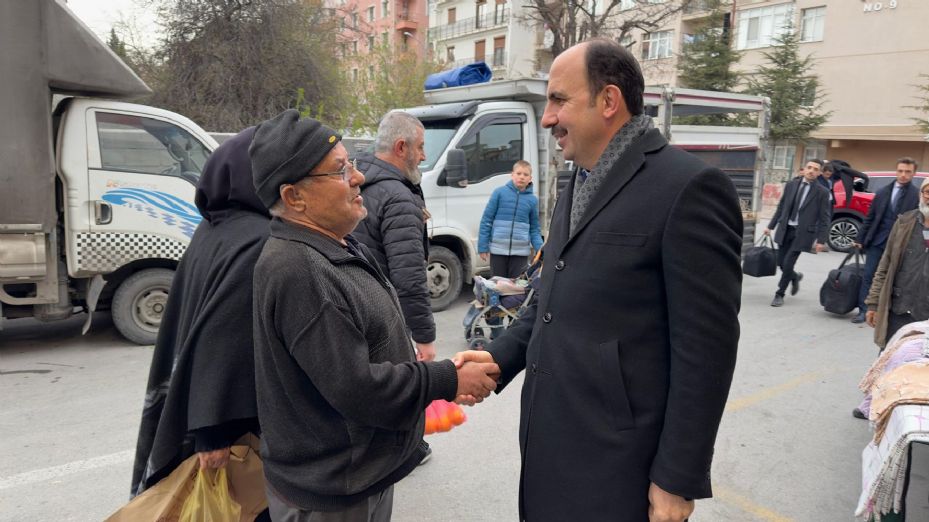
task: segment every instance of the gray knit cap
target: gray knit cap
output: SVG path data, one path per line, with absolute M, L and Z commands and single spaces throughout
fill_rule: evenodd
M 269 208 L 279 200 L 279 187 L 283 184 L 292 184 L 306 177 L 341 139 L 341 135 L 313 118 L 300 118 L 298 110 L 288 109 L 274 118 L 261 123 L 258 127 L 249 149 L 253 173 L 253 180 L 258 197 L 265 206 Z

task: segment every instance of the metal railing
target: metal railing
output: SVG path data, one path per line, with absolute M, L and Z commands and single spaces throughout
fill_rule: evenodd
M 494 49 L 493 54 L 487 54 L 486 56 L 455 60 L 445 64 L 445 68 L 448 69 L 456 68 L 482 61 L 492 68 L 501 68 L 506 67 L 506 52 L 504 48 Z
M 462 19 L 453 23 L 429 28 L 428 33 L 428 37 L 430 41 L 441 40 L 469 34 L 480 31 L 497 27 L 506 26 L 509 20 L 509 7 L 501 10 L 487 13 L 479 17 L 474 17 Z

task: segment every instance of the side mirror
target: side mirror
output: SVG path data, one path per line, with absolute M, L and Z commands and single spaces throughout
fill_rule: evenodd
M 468 184 L 468 176 L 466 159 L 464 151 L 460 149 L 450 149 L 447 153 L 445 171 L 445 179 L 446 183 L 449 187 L 460 188 L 465 188 Z

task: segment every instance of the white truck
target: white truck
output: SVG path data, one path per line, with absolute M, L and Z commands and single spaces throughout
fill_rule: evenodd
M 86 333 L 93 310 L 110 308 L 116 328 L 128 339 L 141 345 L 154 343 L 175 268 L 201 218 L 193 202 L 196 181 L 209 154 L 218 146 L 213 138 L 189 119 L 164 110 L 104 99 L 134 97 L 150 92 L 145 84 L 58 0 L 8 0 L 0 3 L 0 73 L 5 79 L 0 85 L 0 187 L 0 328 L 4 320 L 31 317 L 44 321 L 64 319 L 76 312 L 87 311 Z
M 428 266 L 428 281 L 433 310 L 445 309 L 458 297 L 463 284 L 488 267 L 479 257 L 476 248 L 480 218 L 493 190 L 507 183 L 513 162 L 522 159 L 532 164 L 534 190 L 540 201 L 540 217 L 545 235 L 558 192 L 572 172 L 547 129 L 542 129 L 541 120 L 546 101 L 546 79 L 517 79 L 425 91 L 426 106 L 402 109 L 418 117 L 425 126 L 426 161 L 420 166 L 423 173 L 422 186 L 432 218 L 428 224 L 431 243 Z M 745 222 L 745 244 L 751 246 L 756 213 L 759 208 L 764 165 L 762 144 L 767 134 L 768 100 L 759 96 L 668 88 L 647 88 L 644 96 L 646 109 L 672 143 L 699 156 L 708 163 L 719 167 L 731 175 L 742 200 Z M 672 116 L 712 113 L 751 113 L 759 115 L 752 127 L 732 127 L 672 125 Z

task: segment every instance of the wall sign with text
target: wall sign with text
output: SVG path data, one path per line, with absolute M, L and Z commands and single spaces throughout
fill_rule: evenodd
M 878 1 L 874 2 L 866 0 L 863 0 L 863 13 L 869 13 L 878 12 L 890 9 L 897 9 L 899 1 L 895 0 Z

